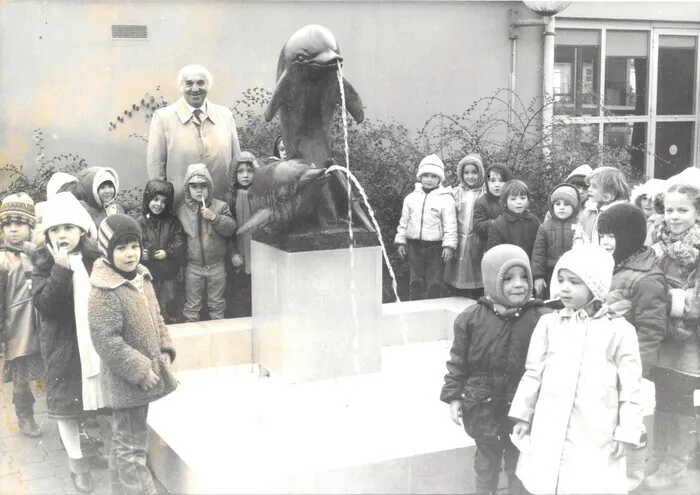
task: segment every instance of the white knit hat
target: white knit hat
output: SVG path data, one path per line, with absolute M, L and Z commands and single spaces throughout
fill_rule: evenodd
M 444 181 L 445 177 L 444 172 L 444 164 L 440 158 L 435 154 L 431 154 L 422 159 L 416 175 L 419 181 L 422 175 L 426 173 L 431 173 L 436 175 L 440 178 L 440 182 Z
M 550 293 L 552 298 L 557 298 L 559 294 L 558 272 L 563 269 L 569 270 L 582 280 L 593 294 L 595 300 L 605 302 L 606 296 L 610 289 L 612 281 L 615 262 L 611 254 L 601 247 L 593 244 L 584 244 L 564 253 L 555 265 L 550 286 Z
M 78 183 L 78 178 L 70 174 L 63 172 L 55 172 L 51 177 L 47 183 L 46 188 L 46 192 L 47 200 L 53 198 L 61 187 L 68 183 L 72 183 L 73 182 Z
M 47 201 L 44 207 L 44 213 L 40 228 L 44 233 L 53 227 L 66 224 L 74 225 L 82 229 L 92 238 L 96 238 L 96 227 L 90 215 L 71 192 L 62 192 L 57 194 Z

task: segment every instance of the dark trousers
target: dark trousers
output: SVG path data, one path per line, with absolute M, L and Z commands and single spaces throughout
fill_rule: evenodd
M 11 374 L 13 385 L 13 402 L 15 407 L 15 411 L 18 418 L 29 418 L 33 417 L 33 405 L 35 401 L 33 394 L 30 387 L 30 380 L 29 359 L 33 356 L 24 356 L 16 358 L 10 362 L 11 370 Z
M 157 494 L 150 471 L 146 464 L 148 441 L 147 419 L 148 405 L 124 409 L 113 409 L 112 414 L 112 437 L 109 464 L 109 472 L 112 494 L 127 495 L 137 495 L 144 494 L 153 495 Z
M 444 270 L 444 263 L 442 259 L 442 241 L 430 241 L 410 240 L 407 241 L 410 281 L 409 299 L 414 300 L 429 299 L 441 297 L 442 293 L 442 277 Z
M 252 312 L 252 279 L 250 274 L 246 274 L 243 270 L 236 272 L 233 267 L 229 267 L 229 271 L 227 289 L 227 317 L 234 318 L 251 316 Z
M 476 450 L 474 462 L 474 466 L 476 477 L 476 491 L 477 495 L 493 494 L 497 493 L 500 472 L 502 463 L 508 479 L 508 495 L 520 495 L 522 491 L 522 486 L 515 473 L 519 452 L 507 435 L 503 435 L 499 441 L 476 440 Z
M 153 279 L 153 286 L 159 306 L 161 314 L 163 317 L 166 324 L 175 323 L 178 319 L 177 299 L 178 293 L 178 279 L 161 279 L 157 280 Z

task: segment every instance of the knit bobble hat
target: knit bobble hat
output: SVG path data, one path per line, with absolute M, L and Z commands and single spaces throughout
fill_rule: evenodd
M 623 261 L 644 246 L 647 230 L 647 225 L 643 210 L 633 204 L 627 203 L 616 204 L 601 212 L 598 218 L 597 225 L 599 234 L 613 234 L 615 237 L 615 249 L 613 253 L 613 257 L 616 263 Z
M 511 268 L 515 266 L 520 266 L 524 268 L 528 280 L 529 292 L 531 292 L 533 285 L 532 273 L 530 266 L 530 261 L 525 251 L 521 248 L 517 246 L 508 244 L 502 244 L 492 248 L 485 253 L 482 259 L 481 266 L 485 295 L 491 299 L 494 303 L 509 307 L 513 306 L 506 297 L 503 291 L 503 282 L 506 272 Z
M 578 206 L 579 202 L 579 194 L 577 189 L 573 186 L 569 184 L 565 183 L 564 184 L 560 184 L 554 188 L 550 196 L 550 204 L 554 203 L 558 200 L 563 200 L 567 202 L 575 211 Z
M 419 166 L 416 176 L 420 181 L 422 175 L 426 173 L 431 173 L 436 175 L 440 178 L 440 182 L 443 182 L 445 178 L 444 171 L 444 164 L 440 158 L 436 154 L 431 154 L 422 159 Z
M 98 233 L 98 245 L 101 255 L 113 264 L 113 255 L 114 249 L 121 239 L 129 235 L 135 235 L 139 240 L 139 244 L 143 242 L 142 230 L 138 222 L 128 215 L 122 214 L 114 214 L 107 217 L 101 222 Z
M 42 231 L 46 233 L 50 228 L 65 224 L 74 225 L 82 229 L 91 238 L 95 239 L 97 230 L 90 215 L 80 202 L 79 202 L 71 192 L 59 192 L 46 202 L 42 222 L 40 226 Z
M 592 244 L 584 244 L 564 253 L 555 266 L 550 286 L 550 293 L 552 298 L 558 298 L 560 290 L 558 280 L 558 272 L 564 269 L 573 273 L 582 280 L 592 293 L 595 300 L 605 302 L 606 296 L 610 289 L 612 281 L 614 265 L 613 257 L 602 247 Z
M 35 225 L 35 209 L 33 200 L 25 193 L 21 192 L 16 194 L 10 194 L 3 199 L 0 208 L 0 223 L 4 225 L 11 222 L 15 222 L 29 225 L 30 229 L 33 229 Z
M 479 169 L 483 169 L 483 163 L 480 154 L 476 153 L 469 153 L 459 161 L 458 166 L 458 170 L 463 166 L 467 164 L 476 164 Z

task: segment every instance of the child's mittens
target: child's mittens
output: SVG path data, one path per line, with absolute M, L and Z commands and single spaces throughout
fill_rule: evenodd
M 216 218 L 217 216 L 215 212 L 208 208 L 204 206 L 201 210 L 202 217 L 209 221 L 213 222 Z
M 153 258 L 156 260 L 161 260 L 166 259 L 167 255 L 166 251 L 162 250 L 158 250 L 153 254 Z
M 683 315 L 685 304 L 685 289 L 669 289 L 669 296 L 671 301 L 670 307 L 670 311 L 669 316 L 672 318 L 681 318 Z

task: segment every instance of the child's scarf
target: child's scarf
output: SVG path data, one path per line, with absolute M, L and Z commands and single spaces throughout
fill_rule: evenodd
M 694 225 L 684 233 L 676 234 L 669 232 L 665 222 L 663 222 L 659 231 L 658 238 L 663 254 L 677 261 L 686 267 L 695 266 L 700 258 L 700 226 Z
M 100 358 L 93 345 L 90 333 L 88 318 L 88 298 L 90 290 L 89 276 L 83 262 L 81 253 L 69 255 L 69 263 L 70 267 L 73 272 L 73 292 L 74 310 L 79 351 L 81 364 L 82 374 L 84 378 L 89 378 L 100 374 Z

